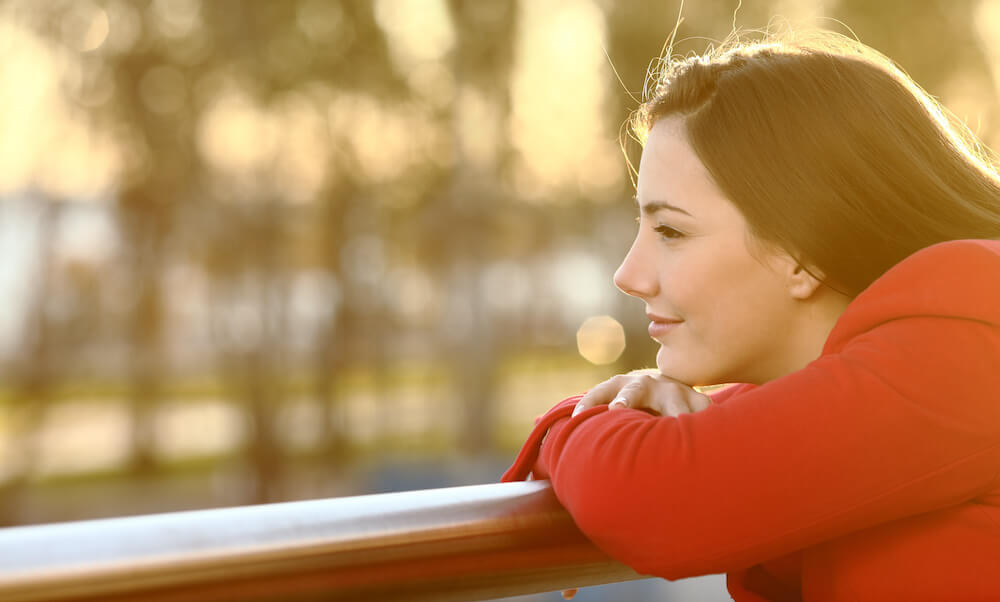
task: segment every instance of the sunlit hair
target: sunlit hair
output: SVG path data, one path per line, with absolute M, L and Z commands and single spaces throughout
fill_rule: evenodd
M 772 36 L 746 43 L 737 36 L 699 56 L 661 59 L 646 99 L 630 120 L 633 132 L 642 144 L 656 121 L 667 115 L 683 116 L 688 140 L 717 185 L 743 214 L 755 239 L 783 248 L 834 289 L 854 297 L 897 262 L 921 248 L 950 239 L 1000 237 L 1000 179 L 988 152 L 965 126 L 947 112 L 889 59 L 851 38 L 820 30 L 807 36 Z

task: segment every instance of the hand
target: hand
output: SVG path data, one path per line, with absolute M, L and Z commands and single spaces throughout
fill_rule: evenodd
M 638 370 L 622 375 L 617 375 L 591 389 L 578 403 L 573 412 L 573 416 L 591 407 L 602 404 L 609 404 L 609 411 L 628 408 L 649 410 L 661 416 L 672 416 L 704 410 L 712 403 L 709 397 L 696 391 L 691 387 L 663 375 L 658 370 Z

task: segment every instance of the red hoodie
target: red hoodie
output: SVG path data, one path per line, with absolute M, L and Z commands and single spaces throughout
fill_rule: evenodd
M 541 418 L 503 481 L 550 478 L 555 492 L 582 531 L 601 549 L 643 574 L 671 579 L 726 572 L 729 591 L 737 602 L 769 600 L 840 601 L 1000 600 L 1000 361 L 1000 241 L 967 240 L 943 243 L 921 250 L 889 270 L 850 304 L 834 327 L 819 357 L 801 370 L 760 386 L 738 385 L 713 396 L 713 405 L 697 413 L 665 418 L 630 409 L 609 412 L 604 404 L 570 418 L 577 397 L 565 399 Z

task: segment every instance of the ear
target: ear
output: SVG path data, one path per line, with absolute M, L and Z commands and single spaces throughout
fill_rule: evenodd
M 812 298 L 823 285 L 823 275 L 818 269 L 806 267 L 805 262 L 795 257 L 795 254 L 775 245 L 765 249 L 771 269 L 784 281 L 786 290 L 792 299 L 803 301 Z
M 816 270 L 810 270 L 797 261 L 794 266 L 790 266 L 790 270 L 788 280 L 788 291 L 793 298 L 799 300 L 806 300 L 813 296 L 822 285 L 821 276 L 817 275 Z

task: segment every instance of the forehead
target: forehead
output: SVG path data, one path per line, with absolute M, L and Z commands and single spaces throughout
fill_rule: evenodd
M 714 201 L 729 202 L 714 183 L 709 173 L 700 160 L 688 141 L 683 118 L 678 116 L 669 116 L 661 119 L 651 128 L 642 152 L 637 183 L 637 198 L 640 205 L 660 201 L 667 201 L 692 213 L 706 209 L 705 205 L 715 205 Z
M 651 186 L 657 187 L 662 184 L 668 184 L 672 181 L 694 179 L 707 173 L 688 141 L 683 119 L 675 115 L 658 120 L 650 130 L 641 154 L 638 187 Z M 642 198 L 642 189 L 638 195 Z

